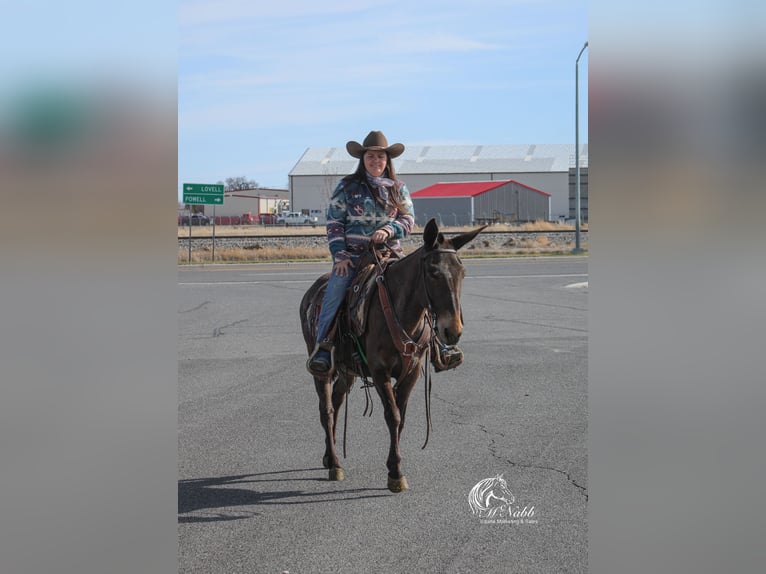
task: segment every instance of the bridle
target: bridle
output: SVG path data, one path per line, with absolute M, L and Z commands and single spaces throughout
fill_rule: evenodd
M 418 342 L 414 342 L 407 332 L 402 328 L 393 308 L 384 275 L 386 266 L 382 265 L 378 252 L 374 250 L 377 267 L 375 280 L 378 285 L 379 297 L 390 332 L 395 345 L 403 357 L 411 358 L 415 353 L 423 350 L 421 342 L 431 334 L 430 325 L 428 321 L 422 332 Z M 427 271 L 425 265 L 421 265 L 422 269 L 421 278 L 426 298 L 426 306 L 427 316 L 434 319 L 436 314 L 433 308 L 433 300 L 429 290 L 426 275 Z M 452 248 L 436 248 L 422 252 L 420 258 L 422 263 L 432 255 L 439 253 L 457 254 L 457 250 Z M 409 372 L 405 367 L 404 371 Z
M 436 332 L 432 325 L 435 321 L 432 298 L 428 288 L 425 265 L 421 265 L 422 269 L 421 277 L 426 297 L 426 311 L 420 336 L 417 341 L 413 341 L 409 334 L 402 326 L 395 313 L 384 277 L 385 268 L 376 253 L 377 270 L 375 280 L 378 286 L 379 299 L 392 340 L 401 357 L 402 365 L 401 378 L 410 376 L 413 370 L 418 364 L 417 358 L 426 352 L 426 364 L 424 368 L 427 429 L 425 443 L 421 448 L 425 448 L 429 440 L 431 427 L 430 402 L 431 383 L 430 370 L 431 341 L 436 338 Z M 436 248 L 425 251 L 421 254 L 421 264 L 431 255 L 438 253 L 449 253 L 456 254 L 458 250 L 450 248 Z
M 430 314 L 435 317 L 435 313 L 433 310 L 432 298 L 428 288 L 428 282 L 426 276 L 426 268 L 424 264 L 422 267 L 422 276 L 423 284 L 426 295 L 427 308 Z M 437 248 L 432 250 L 424 251 L 421 255 L 421 261 L 425 261 L 430 256 L 437 253 L 448 253 L 455 254 L 458 261 L 462 264 L 456 250 L 451 248 Z

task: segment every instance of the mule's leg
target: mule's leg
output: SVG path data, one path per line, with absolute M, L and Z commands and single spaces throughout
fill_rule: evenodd
M 417 373 L 406 380 L 398 381 L 394 389 L 396 401 L 400 415 L 400 421 L 398 429 L 399 433 L 399 439 L 401 439 L 405 422 L 405 419 L 408 402 L 410 395 L 418 379 Z
M 384 416 L 390 435 L 390 448 L 387 460 L 388 476 L 388 481 L 387 485 L 390 491 L 395 492 L 400 492 L 409 488 L 407 481 L 400 469 L 401 459 L 399 444 L 399 430 L 401 422 L 401 415 L 391 383 L 390 379 L 386 378 L 381 382 L 375 380 L 375 387 L 382 401 L 384 410 Z
M 338 375 L 338 376 L 332 390 L 332 403 L 334 412 L 333 437 L 333 441 L 337 443 L 337 438 L 336 438 L 338 422 L 340 417 L 341 408 L 346 397 L 347 392 L 353 381 L 353 378 L 343 375 Z
M 331 390 L 332 382 L 329 377 L 318 377 L 314 377 L 316 391 L 319 397 L 319 402 L 320 420 L 325 432 L 326 449 L 323 458 L 323 466 L 329 469 L 329 480 L 344 480 L 344 475 L 343 470 L 340 466 L 336 451 L 334 431 L 335 423 L 335 412 L 333 405 Z

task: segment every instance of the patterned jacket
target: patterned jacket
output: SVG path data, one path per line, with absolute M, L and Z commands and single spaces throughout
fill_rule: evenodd
M 330 251 L 335 262 L 347 259 L 354 259 L 368 249 L 370 238 L 376 230 L 383 229 L 389 232 L 390 238 L 386 244 L 393 250 L 402 251 L 398 240 L 410 234 L 414 225 L 414 209 L 408 189 L 403 182 L 398 181 L 399 191 L 403 206 L 401 210 L 397 209 L 390 200 L 383 205 L 378 200 L 378 192 L 367 181 L 361 182 L 357 179 L 349 179 L 341 180 L 333 193 L 327 211 L 327 234 Z

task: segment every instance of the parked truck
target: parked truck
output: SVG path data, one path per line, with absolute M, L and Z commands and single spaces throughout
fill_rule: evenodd
M 279 214 L 276 221 L 277 225 L 283 225 L 287 226 L 292 225 L 307 225 L 316 226 L 318 221 L 317 217 L 305 215 L 299 212 L 286 211 Z

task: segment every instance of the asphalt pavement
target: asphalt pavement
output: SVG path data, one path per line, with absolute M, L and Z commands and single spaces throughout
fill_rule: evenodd
M 465 328 L 460 344 L 466 359 L 458 369 L 434 375 L 432 398 L 433 429 L 427 448 L 421 449 L 426 435 L 423 382 L 419 382 L 412 395 L 401 445 L 404 471 L 411 489 L 396 495 L 386 489 L 387 432 L 379 399 L 374 392 L 372 417 L 364 417 L 365 394 L 358 384 L 349 396 L 345 469 L 346 481 L 330 482 L 321 463 L 324 445 L 313 381 L 304 368 L 306 356 L 297 310 L 303 293 L 328 264 L 272 264 L 178 268 L 178 355 L 179 573 L 306 573 L 551 573 L 587 571 L 587 257 L 530 258 L 526 259 L 467 260 L 462 300 Z M 468 501 L 480 482 L 502 476 L 513 496 L 513 503 L 494 505 L 495 516 L 480 516 Z M 341 420 L 339 447 L 343 449 Z

